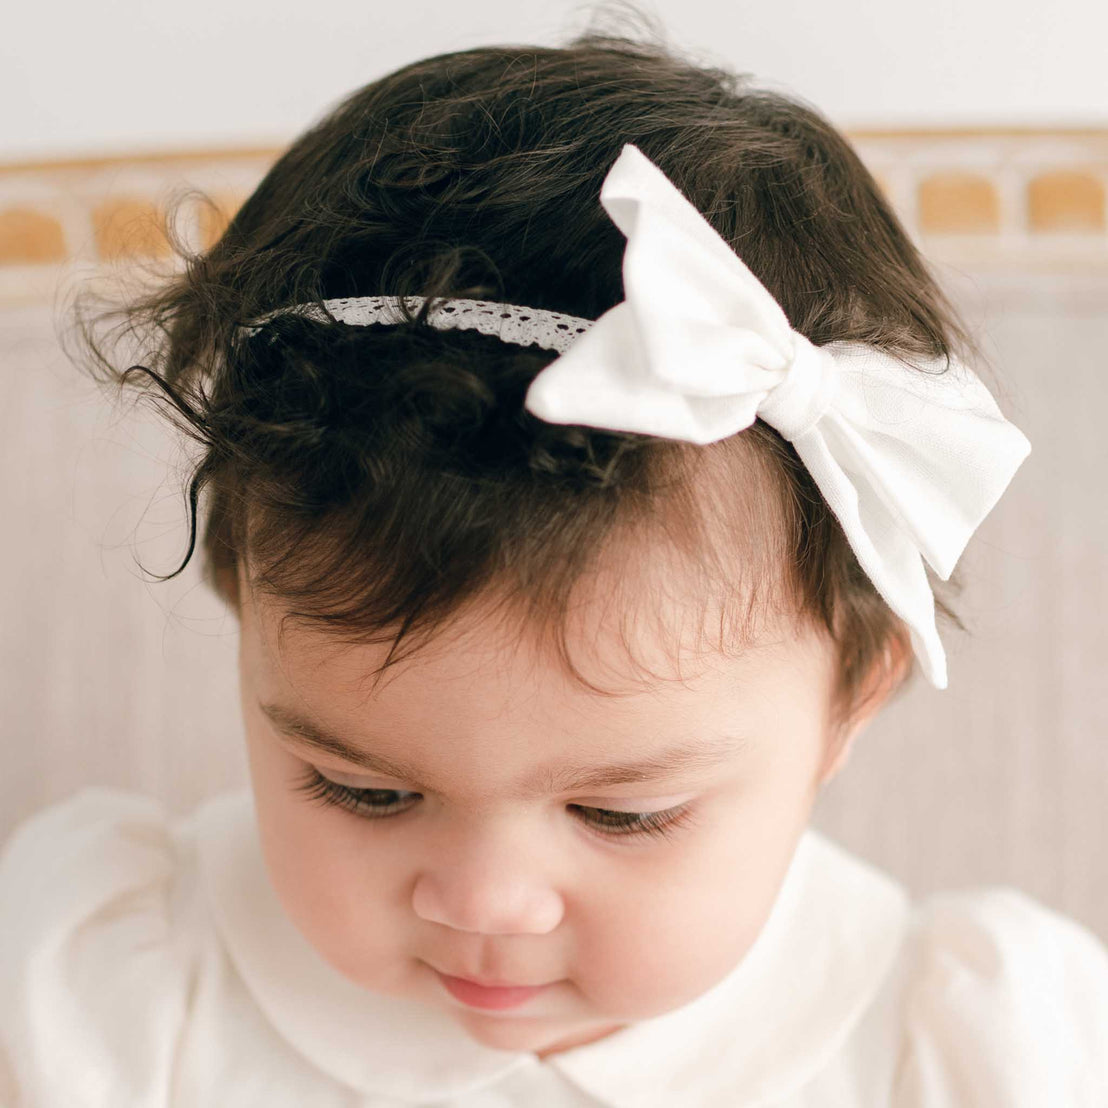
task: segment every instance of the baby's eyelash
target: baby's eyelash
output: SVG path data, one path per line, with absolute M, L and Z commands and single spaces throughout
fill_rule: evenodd
M 366 819 L 381 819 L 400 814 L 413 806 L 391 798 L 420 795 L 393 790 L 354 788 L 333 781 L 325 777 L 313 766 L 309 766 L 308 771 L 294 788 L 322 806 L 336 806 Z M 601 809 L 572 804 L 570 808 L 589 815 L 582 821 L 604 836 L 614 838 L 645 835 L 667 837 L 680 828 L 690 825 L 693 819 L 691 808 L 687 805 L 659 812 L 636 813 Z

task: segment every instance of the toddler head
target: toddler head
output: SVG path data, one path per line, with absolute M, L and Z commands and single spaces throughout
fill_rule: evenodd
M 522 407 L 527 386 L 555 353 L 416 322 L 368 328 L 280 313 L 255 334 L 241 325 L 284 306 L 371 293 L 491 299 L 595 319 L 622 300 L 623 237 L 597 202 L 602 179 L 625 143 L 635 143 L 700 210 L 814 344 L 848 339 L 930 359 L 970 348 L 966 335 L 873 181 L 845 140 L 810 107 L 643 42 L 586 34 L 564 48 L 487 47 L 421 60 L 356 91 L 292 144 L 236 214 L 221 239 L 127 317 L 158 332 L 149 367 L 129 371 L 205 449 L 190 485 L 194 545 L 200 493 L 206 493 L 202 544 L 210 582 L 240 619 L 242 709 L 262 847 L 275 889 L 295 926 L 331 965 L 365 989 L 445 1008 L 482 1044 L 548 1055 L 688 1003 L 737 967 L 763 926 L 821 787 L 839 769 L 857 733 L 913 670 L 907 631 L 874 589 L 793 447 L 764 422 L 710 445 L 540 421 Z M 466 992 L 450 978 L 543 988 L 530 997 Z

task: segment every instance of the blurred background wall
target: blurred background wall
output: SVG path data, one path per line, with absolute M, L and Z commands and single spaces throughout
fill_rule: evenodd
M 864 2 L 751 5 L 662 0 L 643 9 L 659 17 L 675 47 L 812 99 L 846 130 L 986 346 L 1006 413 L 1029 435 L 1035 450 L 965 555 L 966 590 L 957 606 L 972 634 L 945 631 L 952 676 L 947 692 L 914 686 L 873 724 L 816 809 L 816 826 L 903 880 L 915 893 L 974 884 L 1014 884 L 1108 937 L 1108 679 L 1108 526 L 1104 490 L 1108 467 L 1102 413 L 1108 406 L 1108 90 L 1103 74 L 1108 6 L 1071 0 L 1051 6 L 981 0 L 929 5 Z M 409 2 L 401 10 L 338 1 L 321 10 L 286 3 L 170 6 L 129 1 L 95 9 L 24 6 L 9 14 L 0 53 L 0 102 L 8 106 L 0 139 L 0 519 L 0 839 L 29 812 L 91 783 L 141 789 L 180 814 L 209 794 L 247 781 L 235 688 L 236 625 L 190 567 L 164 585 L 142 575 L 174 570 L 188 545 L 182 491 L 189 453 L 148 410 L 117 406 L 67 363 L 58 343 L 70 294 L 85 282 L 173 264 L 157 223 L 169 193 L 195 185 L 217 200 L 219 216 L 187 207 L 183 232 L 194 245 L 210 243 L 286 142 L 344 93 L 416 57 L 491 42 L 560 43 L 594 16 L 592 6 L 475 1 L 458 10 Z
M 222 145 L 285 143 L 329 102 L 373 77 L 419 57 L 486 43 L 555 43 L 594 18 L 595 5 L 557 0 L 471 0 L 463 4 L 411 0 L 399 6 L 353 0 L 332 0 L 324 6 L 277 0 L 191 0 L 188 6 L 147 0 L 115 0 L 106 5 L 9 4 L 0 41 L 1 157 L 32 157 Z M 639 9 L 660 18 L 675 43 L 808 97 L 839 125 L 1102 125 L 1108 116 L 1104 55 L 1108 34 L 1108 5 L 1096 0 L 849 0 L 821 3 L 809 0 L 642 0 Z

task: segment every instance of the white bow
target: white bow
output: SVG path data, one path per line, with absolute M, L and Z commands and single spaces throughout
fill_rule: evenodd
M 623 262 L 624 301 L 609 310 L 532 381 L 524 406 L 544 421 L 643 433 L 706 444 L 744 430 L 759 416 L 791 441 L 842 527 L 862 567 L 890 608 L 907 624 L 924 673 L 936 688 L 947 687 L 946 657 L 936 628 L 934 599 L 922 559 L 947 580 L 971 536 L 999 498 L 1032 447 L 1021 431 L 1005 419 L 982 381 L 960 361 L 911 367 L 869 345 L 839 342 L 817 347 L 792 328 L 778 303 L 704 217 L 637 146 L 626 144 L 605 178 L 600 195 L 602 205 L 627 239 Z

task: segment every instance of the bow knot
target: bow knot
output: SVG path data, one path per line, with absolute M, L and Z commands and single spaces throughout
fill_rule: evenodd
M 834 357 L 829 350 L 814 345 L 802 334 L 796 333 L 793 359 L 782 378 L 767 394 L 758 406 L 757 414 L 777 430 L 787 440 L 794 443 L 813 428 L 833 405 L 839 392 L 840 377 Z

